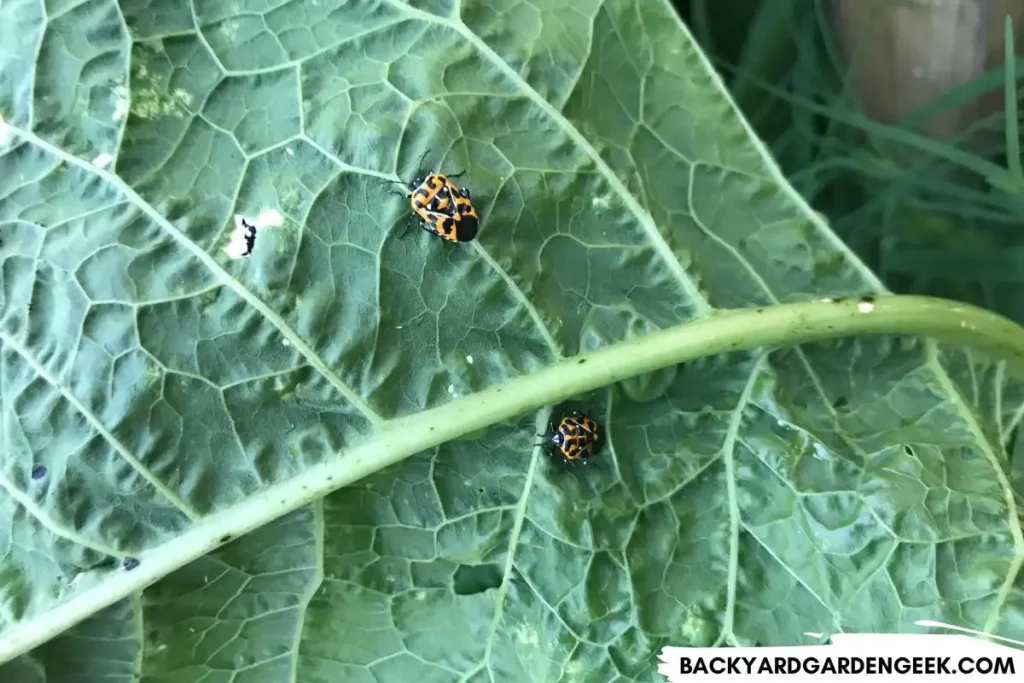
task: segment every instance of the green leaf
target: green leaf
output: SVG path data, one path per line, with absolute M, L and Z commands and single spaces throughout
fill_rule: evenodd
M 885 290 L 789 187 L 666 1 L 350 1 L 225 3 L 203 0 L 50 3 L 16 0 L 0 5 L 0 415 L 0 650 L 3 680 L 358 681 L 657 680 L 655 655 L 663 645 L 808 643 L 806 632 L 916 630 L 916 620 L 932 619 L 1024 639 L 1023 546 L 1007 446 L 1024 410 L 1024 385 L 976 355 L 919 340 L 867 337 L 776 351 L 742 350 L 663 368 L 621 342 L 722 310 Z M 426 150 L 429 164 L 450 173 L 462 170 L 483 218 L 477 241 L 452 246 L 418 230 L 399 236 L 410 209 L 387 181 L 411 177 Z M 599 389 L 574 400 L 607 427 L 610 446 L 586 468 L 562 469 L 535 445 L 552 411 L 534 408 L 574 383 Z M 284 224 L 261 230 L 247 260 L 225 255 L 236 213 L 252 220 L 268 209 L 280 212 Z M 620 359 L 614 374 L 594 361 L 568 370 L 554 361 L 602 347 Z

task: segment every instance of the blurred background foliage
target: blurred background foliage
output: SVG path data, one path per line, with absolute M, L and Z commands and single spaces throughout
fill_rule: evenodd
M 1024 323 L 1024 177 L 1020 172 L 1017 74 L 1024 74 L 1024 64 L 1012 54 L 1024 52 L 1024 0 L 674 0 L 680 13 L 725 80 L 740 108 L 773 152 L 792 184 L 895 292 L 941 296 L 982 305 Z

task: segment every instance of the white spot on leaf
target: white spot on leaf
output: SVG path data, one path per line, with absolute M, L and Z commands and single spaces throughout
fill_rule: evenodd
M 466 360 L 471 366 L 474 362 L 474 360 L 472 355 L 468 355 L 466 356 Z
M 2 116 L 0 116 L 0 145 L 4 145 L 9 141 L 12 136 L 11 129 L 9 125 L 5 122 Z
M 269 209 L 261 212 L 253 222 L 257 229 L 280 227 L 284 221 L 282 214 L 277 209 Z
M 874 302 L 864 300 L 859 302 L 858 303 L 858 310 L 862 313 L 870 313 L 874 308 Z
M 92 164 L 98 168 L 103 169 L 110 165 L 114 158 L 113 155 L 104 152 L 98 155 L 92 160 Z
M 281 340 L 281 344 L 286 347 L 292 346 L 291 345 L 291 341 L 286 338 Z

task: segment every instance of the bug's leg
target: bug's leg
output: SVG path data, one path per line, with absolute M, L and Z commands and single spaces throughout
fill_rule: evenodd
M 464 175 L 465 171 L 463 170 L 458 173 L 454 174 L 450 174 L 446 176 L 450 179 L 456 179 Z
M 419 221 L 419 227 L 431 234 L 437 236 L 437 234 L 426 221 Z
M 460 193 L 464 195 L 467 199 L 471 199 L 470 190 L 465 187 L 461 187 L 463 188 L 459 188 Z

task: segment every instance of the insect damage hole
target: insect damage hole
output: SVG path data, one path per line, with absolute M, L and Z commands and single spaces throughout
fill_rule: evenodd
M 277 209 L 263 210 L 255 219 L 238 214 L 234 215 L 235 226 L 224 249 L 229 258 L 234 259 L 249 257 L 253 252 L 258 234 L 261 230 L 279 227 L 284 223 L 282 214 Z

